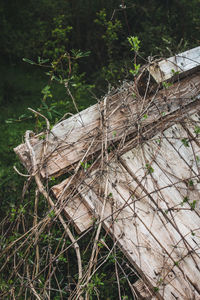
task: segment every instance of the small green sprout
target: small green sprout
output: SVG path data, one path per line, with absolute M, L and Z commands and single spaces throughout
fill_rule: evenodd
M 200 132 L 200 127 L 199 126 L 195 126 L 194 131 L 194 132 L 197 136 Z
M 87 163 L 82 162 L 80 163 L 84 170 L 86 171 L 91 165 L 92 164 L 85 162 Z
M 147 114 L 144 114 L 142 119 L 145 120 L 149 117 L 148 116 Z
M 131 69 L 129 72 L 134 76 L 136 76 L 139 72 L 140 66 L 142 65 L 138 64 L 134 64 L 134 69 Z
M 195 199 L 191 204 L 190 202 L 191 210 L 194 210 L 197 202 Z
M 140 45 L 140 41 L 137 36 L 131 36 L 127 38 L 129 43 L 131 46 L 131 51 L 138 52 L 140 48 L 139 43 Z
M 172 69 L 171 72 L 173 76 L 180 74 L 180 72 L 178 71 L 174 71 L 176 70 Z
M 100 241 L 98 244 L 97 242 L 98 247 L 102 249 L 104 246 Z
M 113 131 L 112 135 L 114 136 L 112 137 L 116 137 L 117 133 L 116 131 Z
M 171 85 L 172 87 L 172 83 L 168 82 L 164 82 L 166 81 L 162 82 L 162 84 L 163 88 L 168 89 Z
M 46 136 L 44 133 L 43 135 L 39 136 L 40 141 L 41 140 L 45 140 Z
M 147 163 L 146 165 L 145 165 L 147 170 L 149 174 L 151 174 L 155 171 L 154 170 L 151 165 Z
M 182 138 L 184 139 L 181 139 L 181 141 L 185 147 L 189 147 L 189 142 L 186 138 Z
M 55 217 L 55 213 L 52 209 L 52 211 L 50 211 L 48 215 L 50 218 L 54 218 Z
M 194 184 L 193 180 L 190 179 L 188 182 L 188 186 L 190 186 L 190 187 L 194 186 Z

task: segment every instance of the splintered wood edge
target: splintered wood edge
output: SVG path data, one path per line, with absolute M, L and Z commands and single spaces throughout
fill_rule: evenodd
M 139 279 L 132 285 L 134 290 L 140 298 L 140 299 L 145 300 L 154 300 L 158 299 L 157 297 L 153 296 L 151 291 L 150 291 L 148 287 L 142 279 L 141 278 Z
M 28 150 L 25 144 L 21 144 L 19 145 L 13 149 L 16 154 L 19 158 L 24 167 L 29 171 L 30 167 L 31 169 L 31 164 Z

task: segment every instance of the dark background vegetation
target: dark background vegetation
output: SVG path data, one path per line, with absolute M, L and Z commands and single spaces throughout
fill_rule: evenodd
M 28 107 L 38 109 L 50 119 L 51 124 L 55 123 L 62 115 L 68 112 L 75 112 L 71 99 L 63 85 L 63 80 L 67 79 L 70 89 L 76 100 L 79 110 L 83 109 L 96 102 L 94 95 L 99 97 L 108 91 L 109 84 L 116 86 L 126 79 L 133 79 L 129 71 L 132 67 L 133 58 L 127 38 L 129 36 L 137 36 L 140 41 L 140 49 L 138 59 L 139 64 L 145 63 L 148 56 L 170 56 L 174 54 L 199 45 L 200 39 L 200 0 L 133 0 L 79 0 L 75 1 L 59 0 L 28 0 L 0 0 L 0 7 L 0 120 L 1 124 L 0 137 L 0 199 L 2 221 L 5 216 L 8 223 L 13 221 L 19 212 L 20 205 L 24 205 L 21 199 L 21 192 L 24 180 L 14 173 L 13 164 L 20 165 L 12 149 L 20 143 L 26 129 L 41 131 L 44 125 L 41 120 L 36 119 L 27 111 Z M 102 292 L 102 299 L 115 299 L 116 295 L 111 295 L 105 288 Z M 10 242 L 9 238 L 14 236 L 12 229 L 6 237 L 2 237 L 1 246 Z M 5 273 L 0 280 L 0 287 L 2 290 L 2 282 L 7 282 Z M 104 281 L 108 286 L 108 281 Z M 27 210 L 24 214 L 28 214 Z

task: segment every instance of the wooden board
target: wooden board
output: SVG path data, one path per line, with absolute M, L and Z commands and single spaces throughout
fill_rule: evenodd
M 103 218 L 103 227 L 116 238 L 119 246 L 142 277 L 142 281 L 149 287 L 144 289 L 143 298 L 150 299 L 188 299 L 200 299 L 200 216 L 199 201 L 200 197 L 199 170 L 194 158 L 199 153 L 200 148 L 195 140 L 188 140 L 188 144 L 184 141 L 190 138 L 184 126 L 192 133 L 199 123 L 199 116 L 197 113 L 185 121 L 185 125 L 175 124 L 161 134 L 156 135 L 150 140 L 121 156 L 120 161 L 114 161 L 109 163 L 107 200 Z M 78 189 L 87 209 L 97 218 L 101 215 L 104 189 L 106 178 L 106 172 L 102 177 L 98 171 L 78 185 Z M 57 197 L 59 197 L 64 185 L 57 185 Z M 198 200 L 193 208 L 191 205 L 194 199 Z M 188 184 L 192 177 L 193 185 Z M 153 294 L 156 289 L 156 296 Z
M 60 204 L 60 208 L 62 205 L 64 213 L 69 220 L 69 222 L 72 222 L 75 227 L 76 231 L 80 234 L 91 227 L 93 224 L 94 220 L 93 215 L 87 207 L 79 195 L 73 195 L 73 180 L 72 182 L 67 190 L 64 194 L 63 198 L 62 195 L 64 189 L 69 182 L 70 178 L 67 178 L 67 179 L 63 181 L 59 184 L 58 185 L 54 185 L 51 190 L 56 198 L 59 199 Z
M 194 48 L 174 56 L 157 62 L 151 64 L 149 68 L 150 74 L 153 76 L 157 83 L 159 83 L 170 79 L 178 76 L 181 77 L 188 75 L 189 72 L 193 72 L 194 69 L 200 66 L 200 46 L 195 48 Z
M 186 247 L 181 235 L 171 222 L 165 219 L 165 215 L 156 211 L 160 208 L 147 197 L 141 197 L 141 190 L 139 189 L 133 193 L 135 186 L 131 186 L 133 179 L 119 163 L 110 165 L 108 198 L 104 214 L 104 228 L 110 232 L 114 236 L 123 252 L 125 253 L 136 269 L 149 283 L 149 285 L 159 290 L 160 296 L 166 299 L 176 299 L 175 297 L 182 299 L 191 299 L 195 294 L 200 296 L 194 287 L 198 288 L 198 283 L 200 279 L 200 274 L 197 268 L 200 262 L 198 252 L 193 253 L 194 261 L 189 252 L 195 249 L 199 243 L 199 219 L 194 229 L 197 235 L 196 241 L 193 241 L 191 231 L 186 232 L 190 234 L 190 246 Z M 95 189 L 95 184 L 87 181 L 80 192 L 90 208 L 97 215 L 101 215 L 102 205 L 102 198 Z M 97 186 L 101 183 L 104 185 L 103 178 L 99 178 L 99 182 Z M 85 189 L 90 183 L 93 188 L 89 190 Z M 93 179 L 97 181 L 96 174 Z M 183 234 L 186 234 L 184 230 Z
M 61 122 L 54 127 L 48 135 L 47 140 L 40 139 L 41 135 L 32 137 L 30 141 L 34 151 L 36 160 L 36 167 L 40 168 L 42 176 L 47 178 L 52 176 L 56 176 L 66 172 L 66 168 L 69 168 L 73 164 L 81 160 L 87 151 L 87 156 L 100 150 L 106 125 L 107 130 L 108 144 L 116 142 L 121 139 L 125 140 L 138 133 L 138 128 L 142 128 L 160 120 L 164 122 L 167 117 L 176 113 L 180 116 L 189 105 L 193 103 L 198 106 L 199 99 L 194 98 L 199 95 L 200 89 L 200 74 L 198 73 L 190 77 L 191 80 L 185 79 L 169 88 L 159 91 L 158 94 L 149 99 L 135 99 L 131 90 L 125 92 L 121 92 L 113 96 L 108 97 L 106 103 L 106 120 L 101 121 L 104 114 L 105 106 L 105 101 L 93 106 L 70 118 Z M 26 144 L 22 144 L 14 149 L 17 154 L 26 168 L 31 174 L 31 162 L 29 153 Z M 46 148 L 44 158 L 44 145 Z

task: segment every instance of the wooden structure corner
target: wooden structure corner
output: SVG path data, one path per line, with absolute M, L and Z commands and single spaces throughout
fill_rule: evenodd
M 117 244 L 129 260 L 140 278 L 132 287 L 142 299 L 163 299 L 167 300 L 184 299 L 200 299 L 200 74 L 199 70 L 200 60 L 200 46 L 168 59 L 153 63 L 147 68 L 158 83 L 164 82 L 153 95 L 146 93 L 142 97 L 138 92 L 137 87 L 132 83 L 126 83 L 126 88 L 119 88 L 115 93 L 106 95 L 101 102 L 55 125 L 50 132 L 45 132 L 45 140 L 35 135 L 14 150 L 31 175 L 38 171 L 43 178 L 58 177 L 62 174 L 66 174 L 65 180 L 54 186 L 51 190 L 61 210 L 74 225 L 79 233 L 89 230 L 95 224 L 101 223 L 105 230 L 113 237 Z M 174 82 L 169 84 L 172 77 Z

